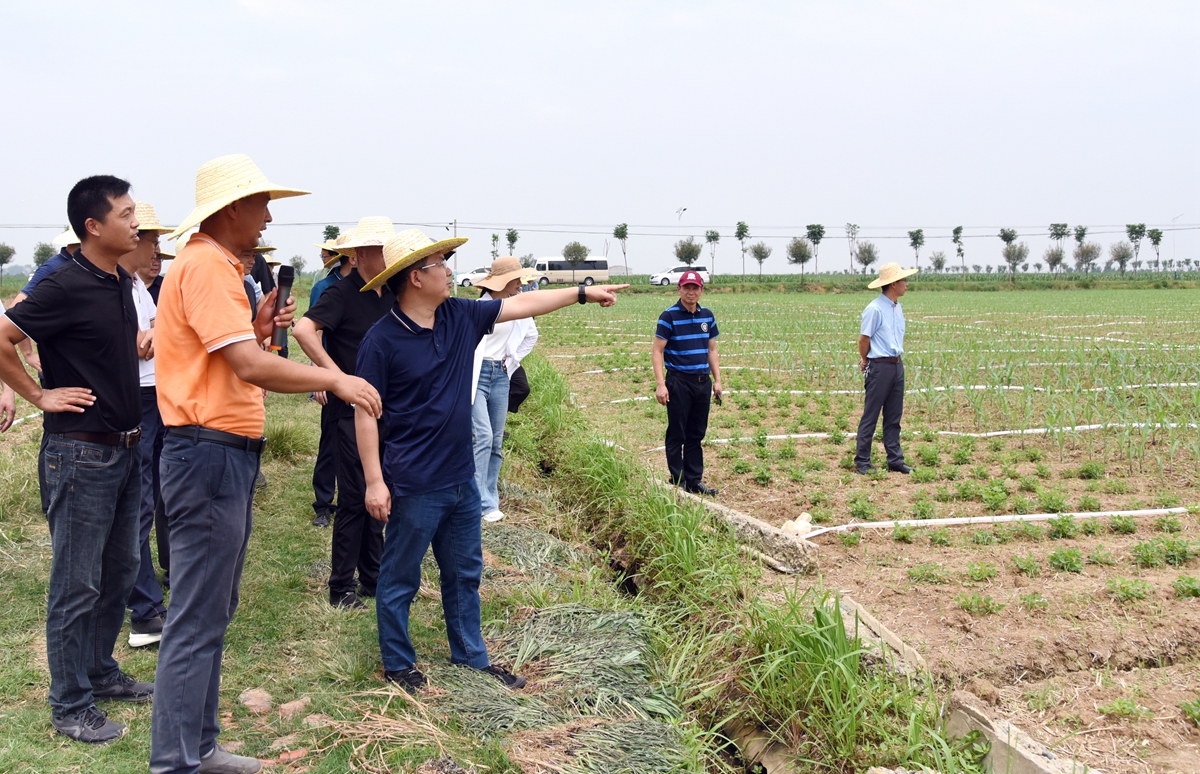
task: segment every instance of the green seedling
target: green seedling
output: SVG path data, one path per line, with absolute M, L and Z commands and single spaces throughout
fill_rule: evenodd
M 931 564 L 923 564 L 915 566 L 909 569 L 907 574 L 910 580 L 915 583 L 944 584 L 948 582 L 947 576 L 940 564 L 933 563 Z
M 956 597 L 956 601 L 959 607 L 964 610 L 973 615 L 989 615 L 997 613 L 1004 608 L 1004 605 L 995 601 L 992 597 L 975 593 L 969 594 L 961 594 Z
M 1176 597 L 1181 599 L 1196 598 L 1200 598 L 1200 579 L 1190 576 L 1179 575 L 1172 584 Z
M 1132 601 L 1145 599 L 1153 590 L 1152 586 L 1147 582 L 1139 579 L 1114 578 L 1108 580 L 1106 584 L 1106 590 L 1117 602 L 1124 603 Z
M 977 583 L 985 582 L 994 579 L 997 574 L 997 569 L 995 565 L 990 563 L 981 563 L 969 562 L 967 565 L 967 575 L 970 580 Z
M 1019 596 L 1019 606 L 1030 612 L 1039 612 L 1047 609 L 1049 604 L 1048 600 L 1037 591 Z
M 1031 551 L 1027 555 L 1023 556 L 1016 555 L 1011 558 L 1017 570 L 1017 571 L 1031 578 L 1039 577 L 1041 570 L 1040 560 Z
M 1078 548 L 1059 548 L 1049 554 L 1048 561 L 1051 567 L 1056 570 L 1061 572 L 1082 573 L 1083 569 L 1083 560 L 1080 552 Z
M 929 535 L 930 544 L 941 547 L 948 547 L 953 544 L 949 532 L 944 528 L 933 531 Z
M 1064 513 L 1060 513 L 1056 517 L 1052 518 L 1047 521 L 1047 533 L 1050 538 L 1056 540 L 1073 538 L 1078 534 L 1079 528 L 1071 514 Z
M 1137 529 L 1136 520 L 1130 516 L 1112 516 L 1109 521 L 1109 531 L 1114 534 L 1127 535 L 1136 533 Z

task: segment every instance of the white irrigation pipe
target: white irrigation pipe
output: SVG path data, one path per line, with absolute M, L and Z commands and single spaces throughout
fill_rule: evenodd
M 1045 521 L 1065 515 L 1077 518 L 1110 517 L 1118 516 L 1139 517 L 1158 516 L 1188 513 L 1186 508 L 1178 507 L 1174 508 L 1116 511 L 1053 513 L 975 517 L 965 517 L 919 520 L 901 520 L 881 522 L 859 522 L 817 529 L 800 536 L 806 539 L 811 539 L 826 533 L 848 531 L 852 529 L 881 529 L 914 526 L 949 526 L 979 524 Z
M 24 417 L 17 419 L 12 423 L 11 428 L 26 421 L 37 417 L 43 414 L 40 410 L 34 413 Z
M 1055 428 L 1051 427 L 1007 430 L 975 433 L 954 431 L 937 431 L 937 435 L 980 438 L 987 438 L 1016 435 L 1042 435 L 1058 432 L 1078 432 L 1111 428 L 1115 429 L 1128 427 L 1139 428 L 1149 427 L 1158 428 L 1172 428 L 1185 427 L 1189 429 L 1197 429 L 1200 425 L 1195 423 L 1109 423 L 1105 424 L 1081 425 Z M 831 434 L 820 432 L 797 434 L 771 435 L 764 436 L 766 440 L 782 440 L 812 438 L 829 438 Z M 706 439 L 701 442 L 706 445 L 750 442 L 759 440 L 762 436 Z M 643 454 L 665 450 L 665 446 L 643 450 Z M 852 435 L 854 431 L 848 430 L 843 435 Z

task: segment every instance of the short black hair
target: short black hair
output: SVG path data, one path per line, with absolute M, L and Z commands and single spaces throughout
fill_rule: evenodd
M 128 194 L 131 187 L 129 182 L 111 175 L 97 175 L 85 178 L 76 183 L 68 195 L 67 206 L 68 221 L 76 235 L 82 240 L 87 237 L 86 220 L 91 219 L 103 222 L 113 207 L 112 200 Z
M 402 296 L 409 283 L 409 276 L 418 268 L 416 262 L 406 267 L 399 272 L 388 279 L 385 284 L 398 299 Z

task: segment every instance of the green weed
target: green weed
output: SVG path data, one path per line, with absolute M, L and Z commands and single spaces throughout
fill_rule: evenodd
M 1097 709 L 1101 714 L 1112 717 L 1131 718 L 1136 718 L 1149 716 L 1153 714 L 1147 709 L 1136 704 L 1134 700 L 1123 697 L 1115 700 L 1108 704 L 1099 706 Z
M 1109 531 L 1114 534 L 1127 535 L 1136 533 L 1137 529 L 1137 525 L 1136 520 L 1130 516 L 1117 515 L 1110 518 L 1109 523 Z
M 930 564 L 923 564 L 912 567 L 907 572 L 909 579 L 915 583 L 944 584 L 948 582 L 948 577 L 940 564 L 934 563 Z
M 997 567 L 993 564 L 984 562 L 980 563 L 973 562 L 969 562 L 966 569 L 967 577 L 972 581 L 978 583 L 986 582 L 995 578 L 997 574 Z
M 1037 612 L 1046 610 L 1049 606 L 1049 602 L 1044 596 L 1037 592 L 1033 592 L 1019 596 L 1019 606 L 1029 612 Z
M 949 531 L 944 528 L 932 531 L 929 535 L 929 540 L 932 545 L 943 547 L 949 547 L 952 543 Z

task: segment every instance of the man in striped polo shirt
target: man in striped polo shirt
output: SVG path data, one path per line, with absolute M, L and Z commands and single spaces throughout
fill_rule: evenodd
M 703 483 L 703 454 L 701 444 L 707 429 L 710 401 L 713 393 L 720 402 L 722 390 L 716 338 L 719 334 L 713 313 L 698 304 L 703 291 L 703 279 L 698 272 L 689 270 L 680 277 L 678 284 L 679 301 L 660 315 L 651 353 L 656 383 L 656 400 L 667 407 L 668 422 L 665 443 L 665 451 L 671 482 L 694 494 L 715 495 L 719 491 Z

